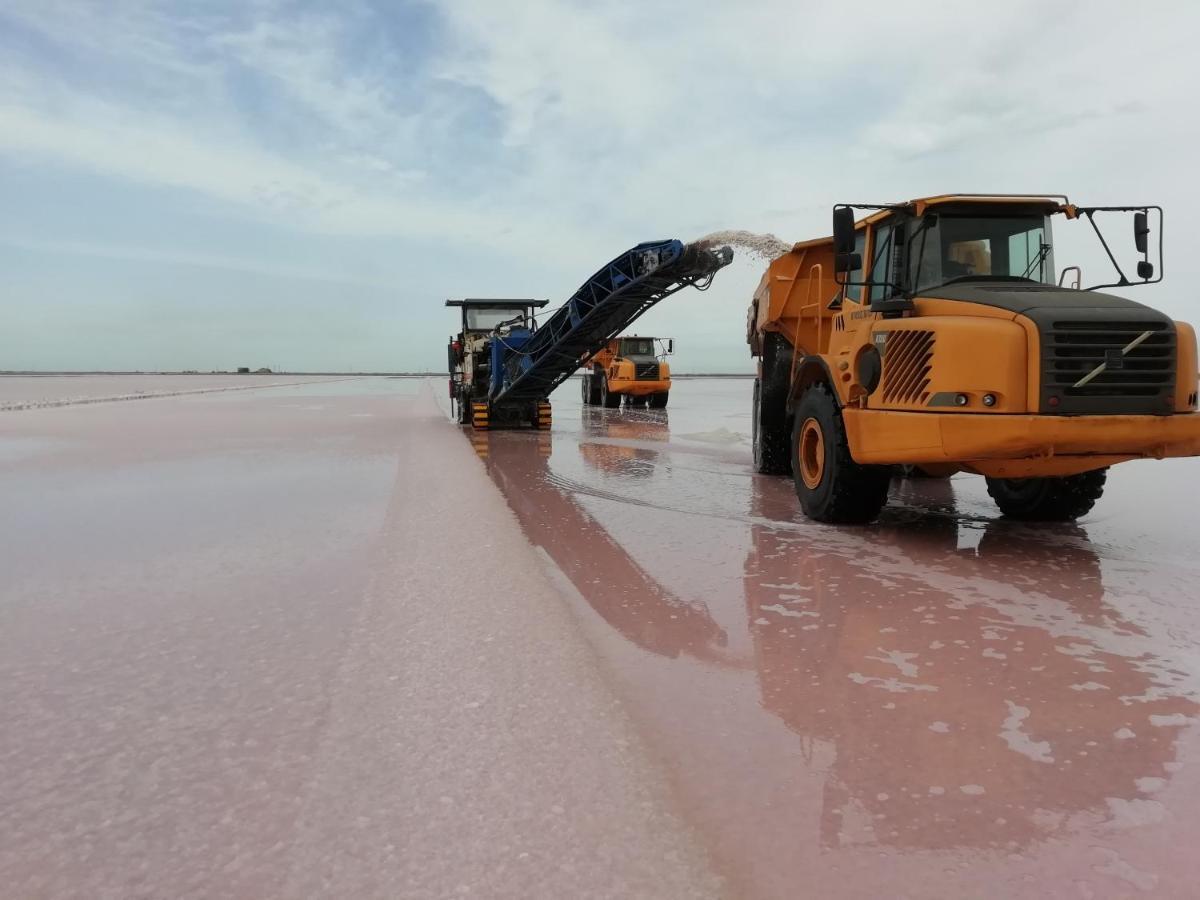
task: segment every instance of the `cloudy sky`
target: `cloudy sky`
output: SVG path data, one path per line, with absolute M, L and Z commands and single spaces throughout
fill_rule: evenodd
M 526 296 L 564 300 L 597 265 L 639 241 L 738 227 L 800 240 L 828 232 L 829 206 L 838 201 L 880 202 L 949 191 L 1055 191 L 1087 203 L 1159 202 L 1167 208 L 1167 280 L 1129 295 L 1198 320 L 1200 263 L 1186 218 L 1196 207 L 1200 11 L 1191 3 L 1066 2 L 813 4 L 795 1 L 730 4 L 468 0 L 364 4 L 71 2 L 2 0 L 0 13 L 0 369 L 202 369 L 270 365 L 294 369 L 440 369 L 453 318 L 441 302 L 455 296 Z M 684 292 L 646 316 L 636 330 L 677 337 L 679 371 L 749 370 L 743 318 L 762 263 L 740 258 L 707 293 Z M 1059 250 L 1058 265 L 1083 262 L 1087 282 L 1104 274 L 1082 242 Z

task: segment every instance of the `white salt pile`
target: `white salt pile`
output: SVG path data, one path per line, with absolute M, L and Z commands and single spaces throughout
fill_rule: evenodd
M 752 255 L 768 261 L 773 260 L 790 251 L 792 245 L 771 234 L 758 234 L 743 230 L 725 230 L 711 233 L 693 242 L 704 249 L 728 245 L 740 248 Z

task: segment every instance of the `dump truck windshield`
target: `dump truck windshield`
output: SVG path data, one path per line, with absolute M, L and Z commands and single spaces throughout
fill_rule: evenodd
M 1041 215 L 1010 216 L 941 215 L 917 225 L 909 242 L 910 263 L 909 272 L 915 291 L 936 287 L 961 278 L 1016 278 L 1045 283 L 1055 283 L 1049 218 Z
M 655 356 L 654 338 L 623 338 L 620 344 L 620 354 L 625 357 L 642 356 Z
M 524 307 L 499 308 L 468 308 L 466 310 L 466 323 L 468 330 L 477 331 L 491 331 L 502 323 L 525 317 L 526 311 Z

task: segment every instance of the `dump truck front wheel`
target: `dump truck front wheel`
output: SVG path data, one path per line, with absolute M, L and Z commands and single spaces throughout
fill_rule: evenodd
M 1069 476 L 1019 479 L 987 478 L 987 491 L 1005 516 L 1023 521 L 1072 521 L 1090 511 L 1101 496 L 1106 482 L 1107 468 Z
M 660 392 L 649 395 L 649 407 L 653 409 L 665 409 L 668 404 L 669 392 Z
M 806 390 L 796 408 L 791 446 L 791 464 L 796 492 L 806 515 L 818 521 L 834 524 L 865 524 L 875 519 L 886 503 L 891 474 L 887 467 L 858 465 L 851 456 L 842 417 L 832 394 L 826 385 L 817 383 Z

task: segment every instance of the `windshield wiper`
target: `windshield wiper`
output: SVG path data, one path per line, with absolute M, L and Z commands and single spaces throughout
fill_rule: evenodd
M 1029 278 L 1031 273 L 1035 266 L 1038 268 L 1038 277 L 1036 280 L 1040 281 L 1044 278 L 1042 268 L 1045 260 L 1051 248 L 1049 243 L 1043 242 L 1039 245 L 1039 250 L 1034 258 L 1029 264 L 1021 277 Z

